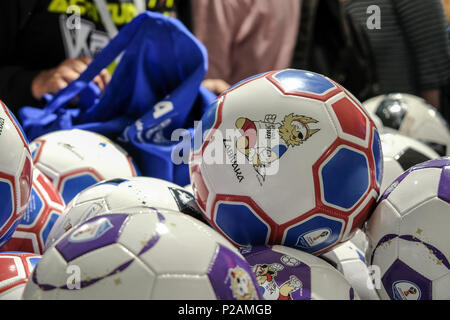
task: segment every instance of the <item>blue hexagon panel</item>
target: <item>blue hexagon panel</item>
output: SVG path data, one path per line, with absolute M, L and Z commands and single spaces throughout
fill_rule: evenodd
M 322 216 L 316 216 L 308 220 L 286 230 L 285 235 L 284 245 L 302 250 L 309 253 L 314 253 L 335 244 L 339 239 L 343 225 L 341 221 L 332 220 Z
M 42 239 L 43 243 L 45 243 L 47 239 L 50 232 L 59 216 L 59 214 L 54 212 L 53 212 L 49 215 L 49 219 L 48 219 L 46 224 L 42 231 Z
M 0 237 L 0 247 L 4 245 L 7 241 L 9 241 L 16 230 L 21 220 L 19 219 L 17 219 L 11 226 L 6 233 L 5 233 L 1 236 Z
M 370 181 L 368 164 L 366 157 L 362 154 L 346 148 L 341 148 L 323 167 L 321 171 L 321 177 L 323 186 L 324 200 L 328 203 L 346 209 L 352 208 L 361 198 L 365 193 L 369 186 Z
M 0 198 L 2 206 L 0 212 L 0 227 L 4 225 L 11 217 L 13 213 L 13 202 L 14 197 L 11 186 L 9 183 L 4 181 L 0 181 Z
M 26 226 L 30 226 L 35 222 L 39 215 L 39 214 L 43 208 L 44 204 L 43 200 L 41 198 L 34 187 L 32 187 L 32 190 L 27 208 L 21 220 L 20 224 Z
M 374 156 L 375 167 L 376 171 L 376 178 L 378 185 L 381 185 L 383 173 L 383 157 L 381 143 L 380 137 L 378 131 L 374 129 L 373 139 L 372 146 L 372 152 Z
M 89 174 L 85 174 L 79 175 L 73 177 L 69 177 L 65 180 L 61 194 L 65 202 L 65 203 L 69 203 L 77 194 L 86 188 L 98 182 L 96 178 Z
M 278 73 L 273 76 L 280 84 L 286 92 L 298 91 L 321 95 L 325 93 L 336 86 L 333 83 L 323 76 L 322 75 L 307 71 L 290 69 L 288 69 Z
M 237 204 L 230 204 L 220 203 L 217 208 L 215 219 L 215 222 L 222 231 L 235 242 L 241 245 L 252 245 L 265 244 L 270 231 L 267 225 L 262 222 L 248 206 Z

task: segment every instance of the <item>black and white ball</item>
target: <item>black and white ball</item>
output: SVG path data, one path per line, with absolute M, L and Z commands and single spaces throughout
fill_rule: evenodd
M 423 99 L 413 95 L 401 93 L 394 93 L 390 94 L 377 96 L 365 101 L 363 105 L 369 113 L 377 116 L 383 123 L 385 129 L 394 129 L 405 135 L 421 141 L 433 148 L 440 156 L 450 155 L 450 129 L 448 124 L 437 110 Z
M 383 153 L 383 163 L 384 167 L 383 172 L 383 177 L 380 192 L 382 194 L 396 178 L 411 167 L 420 163 L 434 159 L 439 158 L 439 154 L 435 152 L 432 148 L 419 141 L 398 133 L 385 133 L 380 136 Z

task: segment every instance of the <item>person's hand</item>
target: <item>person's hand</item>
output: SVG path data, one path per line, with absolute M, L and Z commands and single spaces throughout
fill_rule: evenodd
M 207 79 L 202 82 L 202 85 L 211 91 L 216 94 L 220 94 L 221 93 L 230 87 L 230 86 L 228 83 L 221 79 Z
M 33 97 L 38 100 L 41 99 L 43 95 L 47 93 L 54 94 L 66 87 L 71 82 L 77 79 L 86 68 L 91 61 L 91 59 L 84 57 L 73 59 L 67 59 L 55 68 L 40 72 L 32 81 L 31 89 Z M 108 71 L 105 69 L 92 81 L 99 87 L 102 92 L 109 82 L 111 77 Z

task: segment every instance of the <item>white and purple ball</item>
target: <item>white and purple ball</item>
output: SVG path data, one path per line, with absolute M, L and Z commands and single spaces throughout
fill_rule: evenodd
M 310 254 L 291 248 L 278 245 L 272 246 L 259 246 L 242 248 L 241 251 L 245 258 L 249 263 L 258 282 L 259 288 L 265 300 L 350 300 L 359 299 L 358 295 L 340 272 L 336 270 L 333 266 L 321 259 Z
M 121 214 L 119 213 L 96 216 L 69 231 L 45 252 L 40 262 L 35 269 L 24 291 L 24 299 L 123 299 L 190 300 L 217 299 L 231 300 L 235 299 L 250 300 L 257 300 L 262 298 L 249 265 L 234 246 L 212 229 L 192 217 L 169 210 L 151 208 L 152 213 Z M 78 274 L 68 280 L 67 269 Z
M 366 233 L 369 239 L 370 247 L 370 264 L 380 267 L 381 287 L 378 292 L 382 299 L 415 300 L 450 299 L 450 234 L 448 230 L 450 223 L 450 156 L 426 162 L 412 167 L 395 180 L 382 196 L 376 209 L 369 220 Z

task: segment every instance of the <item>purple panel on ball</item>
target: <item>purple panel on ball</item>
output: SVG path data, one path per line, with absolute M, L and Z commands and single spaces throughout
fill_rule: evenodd
M 257 282 L 248 263 L 237 254 L 222 245 L 218 245 L 215 256 L 209 269 L 208 274 L 210 281 L 218 300 L 262 300 L 263 298 L 260 292 L 259 293 Z
M 432 281 L 426 278 L 417 272 L 400 260 L 397 259 L 390 267 L 383 276 L 382 281 L 385 289 L 391 300 L 432 300 Z
M 450 165 L 443 168 L 442 171 L 439 184 L 438 191 L 438 197 L 443 200 L 449 203 L 450 203 Z
M 354 290 L 355 289 L 351 288 L 349 290 L 349 298 L 350 300 L 354 300 L 355 299 Z
M 259 287 L 265 300 L 311 300 L 311 272 L 310 267 L 296 258 L 285 254 L 274 251 L 268 246 L 257 246 L 251 251 L 244 254 L 244 256 L 251 266 L 254 273 L 258 281 Z
M 67 262 L 69 262 L 93 250 L 115 243 L 119 238 L 122 225 L 129 216 L 125 214 L 108 214 L 95 217 L 87 221 L 73 230 L 62 238 L 55 246 Z
M 427 168 L 442 168 L 446 166 L 450 166 L 450 157 L 444 157 L 442 158 L 436 159 L 424 162 L 416 165 L 411 168 L 412 171 Z
M 445 157 L 436 159 L 424 162 L 414 166 L 409 169 L 399 176 L 385 191 L 380 200 L 380 201 L 384 200 L 389 197 L 393 190 L 394 191 L 397 186 L 407 175 L 413 171 L 429 168 L 442 168 L 450 166 L 450 157 Z M 449 195 L 450 192 L 447 184 L 447 189 L 441 192 L 445 195 Z M 442 176 L 441 179 L 442 182 Z M 447 180 L 448 182 L 448 177 Z

